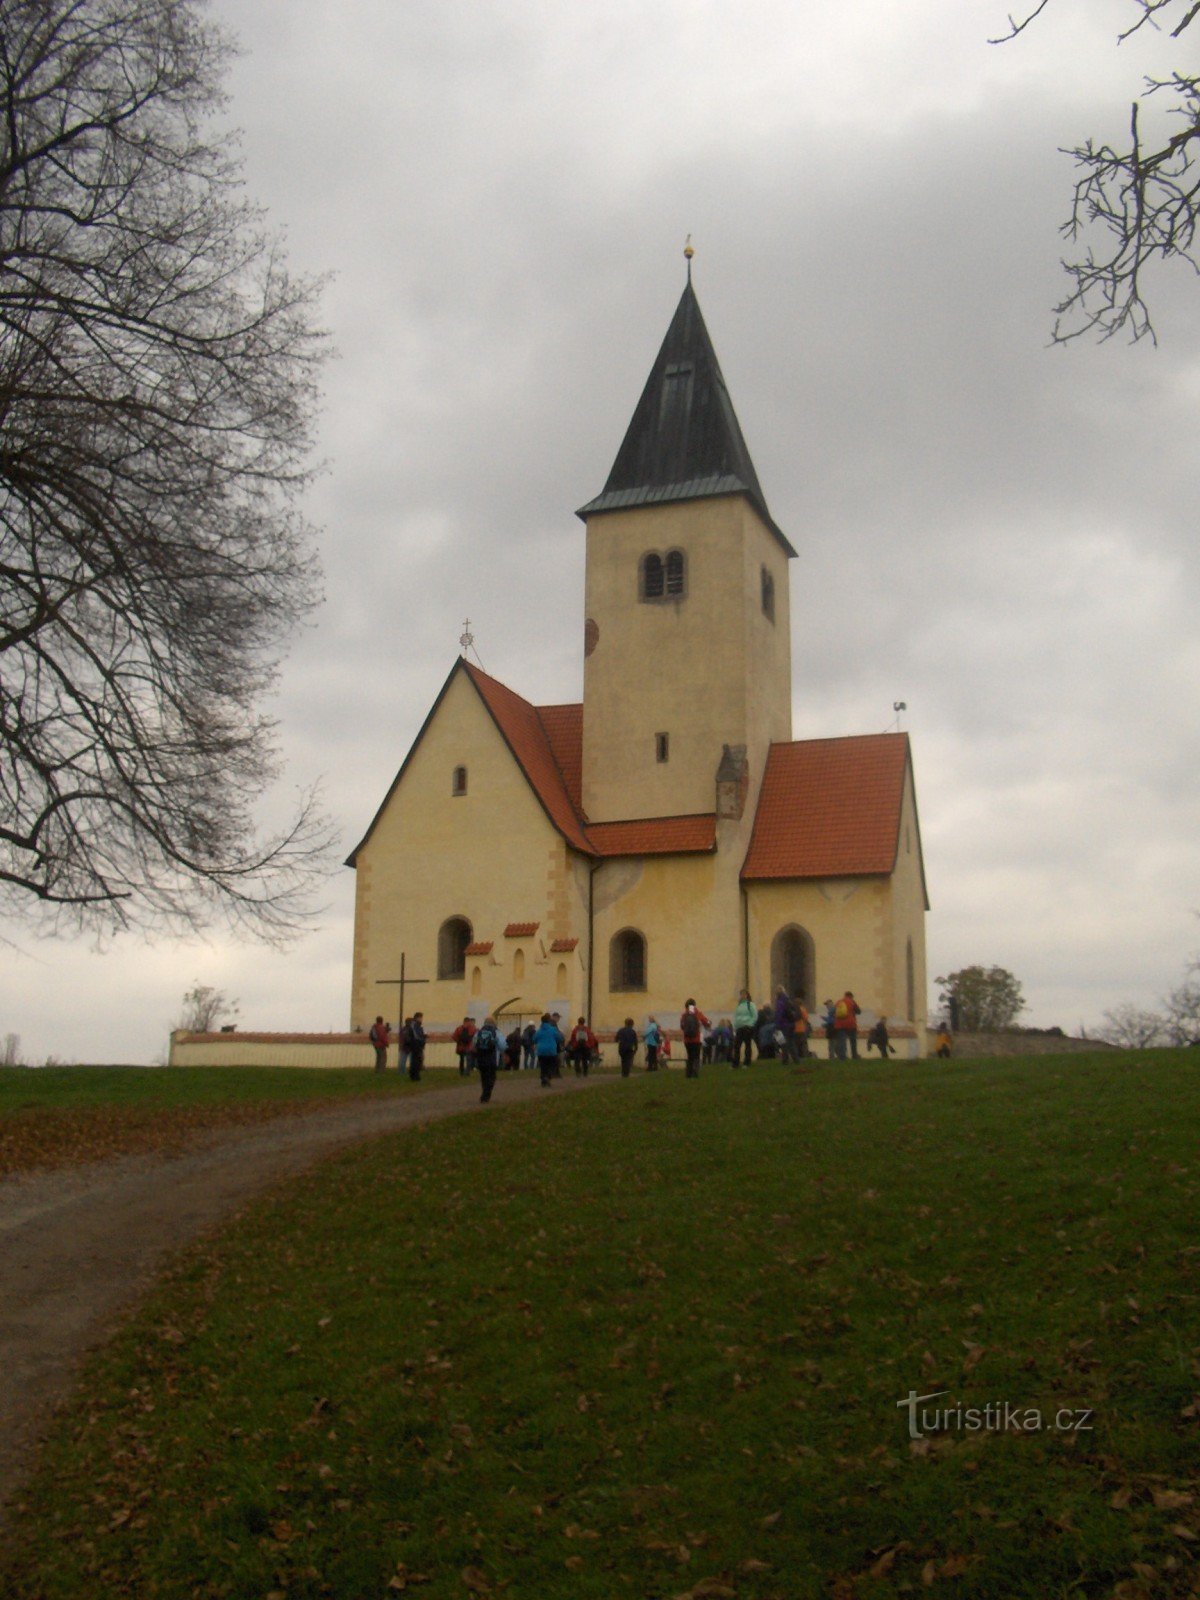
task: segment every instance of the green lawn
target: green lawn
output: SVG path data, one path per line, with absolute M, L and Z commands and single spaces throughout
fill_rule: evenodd
M 0 1568 L 5 1596 L 370 1596 L 661 1597 L 846 1600 L 934 1592 L 999 1600 L 1194 1595 L 1200 1537 L 1200 1051 L 990 1062 L 706 1071 L 697 1084 L 671 1073 L 407 1131 L 326 1164 L 185 1255 L 140 1315 L 89 1368 L 82 1403 L 58 1425 Z M 904 1396 L 943 1390 L 938 1408 L 1012 1407 L 1041 1431 L 951 1426 L 911 1439 Z M 1088 1426 L 1054 1428 L 1061 1411 Z

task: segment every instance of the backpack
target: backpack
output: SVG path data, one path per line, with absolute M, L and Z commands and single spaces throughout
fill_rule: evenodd
M 498 1043 L 498 1035 L 494 1028 L 485 1025 L 478 1030 L 474 1037 L 474 1044 L 476 1052 L 487 1053 L 496 1050 Z
M 839 1021 L 843 1021 L 847 1019 L 850 1014 L 846 1000 L 840 1000 L 836 1003 L 835 1010 L 835 1018 Z
M 692 1041 L 699 1039 L 701 1030 L 698 1016 L 693 1012 L 689 1011 L 684 1013 L 681 1022 L 681 1030 L 685 1040 Z
M 584 1048 L 588 1043 L 588 1029 L 584 1026 L 577 1026 L 572 1035 L 572 1043 L 577 1048 Z

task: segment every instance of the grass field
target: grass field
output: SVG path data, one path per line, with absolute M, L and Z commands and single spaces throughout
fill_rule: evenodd
M 176 1147 L 197 1131 L 218 1126 L 262 1120 L 290 1110 L 317 1109 L 331 1100 L 367 1095 L 413 1094 L 452 1080 L 450 1072 L 435 1072 L 414 1086 L 393 1070 L 381 1076 L 358 1069 L 333 1070 L 94 1067 L 37 1068 L 0 1068 L 0 1175 L 144 1150 Z
M 865 1600 L 930 1592 L 998 1600 L 1196 1595 L 1200 1528 L 1200 1051 L 975 1063 L 707 1070 L 698 1083 L 666 1074 L 408 1131 L 323 1165 L 183 1256 L 137 1317 L 87 1371 L 81 1403 L 57 1426 L 0 1562 L 0 1593 L 17 1597 L 148 1596 L 522 1597 Z M 922 1407 L 898 1402 L 946 1390 Z

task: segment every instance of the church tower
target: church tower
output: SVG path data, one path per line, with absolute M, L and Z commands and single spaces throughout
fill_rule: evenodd
M 717 805 L 718 769 L 744 750 L 751 772 L 762 773 L 770 743 L 791 739 L 790 623 L 788 561 L 796 552 L 770 515 L 693 289 L 689 259 L 688 280 L 602 493 L 577 512 L 586 524 L 585 648 L 582 751 L 584 815 L 592 822 L 711 813 Z

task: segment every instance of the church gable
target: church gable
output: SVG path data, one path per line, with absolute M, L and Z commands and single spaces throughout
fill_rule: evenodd
M 883 734 L 790 742 L 771 745 L 742 876 L 744 880 L 803 879 L 891 875 L 897 863 L 906 793 L 911 791 L 911 763 L 907 734 Z M 915 803 L 908 826 L 916 830 Z

